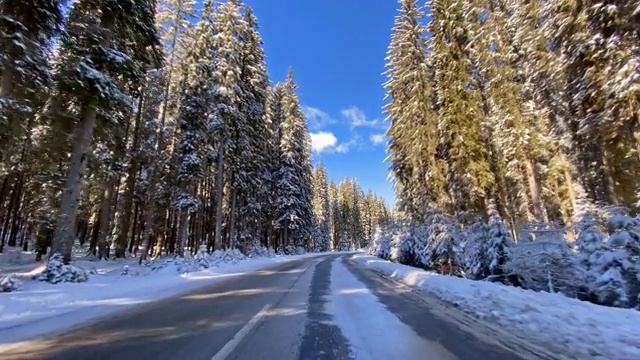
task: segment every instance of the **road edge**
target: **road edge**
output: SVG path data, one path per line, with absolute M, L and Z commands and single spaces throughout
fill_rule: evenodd
M 502 341 L 498 341 L 488 336 L 483 336 L 482 340 L 515 353 L 524 358 L 534 360 L 572 360 L 573 358 L 560 353 L 561 349 L 545 349 L 546 344 L 541 344 L 527 339 L 525 335 L 519 331 L 515 334 L 505 331 L 501 325 L 479 317 L 456 304 L 439 297 L 433 293 L 392 278 L 388 275 L 365 265 L 353 259 L 356 254 L 349 255 L 342 258 L 350 265 L 372 275 L 381 280 L 398 287 L 408 290 L 419 300 L 435 310 L 433 314 L 459 328 L 464 331 L 471 332 L 475 336 L 490 333 L 496 334 Z M 452 321 L 454 319 L 459 321 Z

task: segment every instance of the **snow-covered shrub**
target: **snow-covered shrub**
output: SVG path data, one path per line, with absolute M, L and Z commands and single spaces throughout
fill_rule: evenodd
M 617 213 L 608 218 L 607 225 L 610 235 L 606 242 L 599 245 L 583 246 L 586 253 L 582 256 L 589 256 L 585 262 L 589 266 L 590 293 L 599 304 L 621 307 L 640 307 L 640 233 L 637 221 L 629 216 Z
M 338 246 L 338 251 L 350 251 L 351 249 L 351 243 L 349 235 L 346 231 L 345 233 L 344 233 L 340 236 Z
M 146 276 L 151 275 L 152 271 L 149 267 L 142 265 L 144 266 L 136 266 L 124 265 L 122 268 L 121 272 L 121 276 L 134 277 L 142 276 Z
M 58 254 L 53 254 L 42 273 L 35 275 L 34 278 L 40 281 L 44 281 L 55 284 L 62 282 L 70 282 L 77 283 L 86 282 L 88 279 L 88 273 L 81 268 L 73 265 L 65 265 L 62 260 L 62 255 Z
M 640 256 L 640 225 L 637 220 L 627 215 L 615 215 L 608 218 L 607 224 L 610 235 L 608 242 L 615 248 L 625 249 L 629 254 L 631 256 Z
M 514 244 L 511 235 L 500 217 L 496 212 L 490 219 L 488 226 L 488 242 L 485 250 L 486 258 L 485 258 L 488 265 L 488 275 L 501 275 L 503 272 L 503 268 L 507 261 L 508 255 L 508 249 Z
M 217 266 L 223 263 L 235 264 L 243 260 L 247 257 L 237 249 L 225 250 L 227 251 L 217 250 L 210 256 L 209 261 Z
M 289 244 L 285 246 L 284 251 L 284 255 L 291 255 L 295 254 L 295 250 L 296 248 L 294 244 Z
M 434 214 L 429 221 L 430 223 L 425 232 L 426 238 L 426 245 L 423 249 L 422 256 L 426 261 L 425 267 L 443 274 L 461 276 L 463 273 L 462 258 L 461 254 L 462 252 L 460 247 L 461 239 L 460 231 L 457 225 L 446 216 L 441 214 Z
M 152 259 L 154 260 L 147 259 L 142 262 L 142 265 L 147 268 L 148 268 L 150 272 L 156 272 L 161 270 L 165 268 L 171 264 L 173 262 L 170 260 L 165 259 L 167 258 L 163 258 L 161 259 Z
M 253 245 L 248 248 L 247 255 L 248 258 L 263 258 L 261 257 L 272 258 L 276 256 L 275 252 L 272 248 L 268 248 L 257 245 Z
M 577 297 L 584 289 L 586 281 L 585 271 L 579 264 L 579 259 L 568 244 L 562 238 L 555 241 L 540 241 L 520 243 L 507 249 L 508 259 L 504 267 L 505 271 L 510 275 L 516 275 L 523 287 L 529 289 L 537 291 L 558 292 L 565 294 L 571 297 Z
M 576 241 L 576 250 L 578 251 L 581 265 L 582 265 L 586 271 L 591 269 L 590 259 L 591 255 L 598 251 L 603 249 L 606 237 L 599 228 L 595 217 L 591 214 L 585 214 L 581 216 L 580 221 L 575 225 Z
M 592 282 L 590 284 L 590 292 L 596 299 L 598 304 L 620 307 L 631 307 L 637 304 L 638 290 L 638 279 L 634 278 L 638 271 L 637 264 L 634 264 L 629 257 L 627 252 L 622 249 L 610 249 L 606 248 L 595 252 L 591 255 L 590 260 L 592 267 L 589 275 Z
M 294 254 L 297 255 L 301 255 L 306 253 L 306 251 L 304 247 L 299 246 L 295 248 Z
M 483 279 L 489 275 L 486 264 L 485 248 L 489 240 L 489 233 L 487 224 L 479 219 L 463 229 L 461 234 L 464 244 L 462 253 L 465 277 L 475 280 Z
M 0 280 L 0 292 L 10 292 L 18 290 L 21 286 L 22 282 L 17 279 L 13 278 L 12 275 L 8 275 L 1 279 Z
M 210 267 L 211 265 L 208 260 L 207 246 L 205 245 L 200 245 L 197 253 L 195 254 L 194 259 L 195 263 L 201 268 L 199 269 L 206 269 Z
M 423 227 L 411 226 L 404 226 L 394 233 L 391 238 L 389 254 L 389 260 L 411 266 L 423 268 L 427 265 L 428 260 L 425 256 L 424 249 L 426 245 L 426 240 L 427 236 L 426 231 Z
M 391 247 L 391 243 L 392 237 L 391 235 L 395 228 L 389 227 L 382 227 L 378 225 L 375 229 L 374 232 L 371 243 L 367 250 L 367 254 L 374 256 L 387 260 L 389 259 Z

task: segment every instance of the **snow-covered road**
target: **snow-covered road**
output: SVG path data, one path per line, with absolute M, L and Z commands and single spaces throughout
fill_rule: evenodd
M 538 292 L 486 282 L 447 276 L 391 262 L 362 254 L 356 254 L 352 260 L 378 273 L 419 290 L 426 299 L 441 299 L 447 309 L 458 309 L 484 323 L 493 325 L 497 328 L 491 332 L 505 332 L 511 336 L 518 337 L 556 354 L 563 354 L 569 359 L 636 360 L 640 358 L 640 310 L 605 307 L 569 298 L 561 294 Z
M 39 338 L 15 344 L 22 327 L 19 320 L 5 318 L 4 323 L 11 321 L 17 326 L 0 333 L 0 359 L 97 360 L 117 358 L 122 360 L 150 358 L 158 360 L 183 358 L 208 360 L 235 359 L 354 359 L 358 360 L 395 359 L 476 359 L 517 360 L 537 357 L 501 341 L 494 341 L 452 321 L 444 313 L 431 311 L 428 304 L 417 299 L 415 294 L 349 260 L 350 255 L 335 253 L 296 259 L 280 264 L 263 265 L 261 269 L 249 263 L 229 266 L 225 273 L 240 275 L 211 282 L 207 286 L 181 285 L 182 281 L 162 280 L 173 285 L 155 285 L 149 294 L 174 293 L 179 289 L 181 294 L 162 301 L 137 307 L 134 311 L 116 311 L 130 307 L 123 304 L 150 300 L 154 295 L 143 296 L 134 286 L 143 286 L 141 281 L 131 282 L 127 295 L 124 290 L 108 297 L 108 291 L 88 284 L 68 284 L 63 286 L 68 292 L 74 285 L 79 290 L 85 288 L 95 292 L 92 296 L 78 294 L 75 299 L 59 292 L 50 300 L 51 304 L 66 303 L 68 309 L 84 309 L 83 300 L 110 312 L 110 317 L 62 335 Z M 62 313 L 55 321 L 64 324 L 68 317 L 77 320 L 95 315 L 95 311 L 78 310 L 72 313 Z M 26 296 L 48 296 L 47 290 L 38 295 L 34 290 Z M 22 316 L 34 318 L 25 305 Z M 193 276 L 216 278 L 212 273 Z M 18 316 L 18 308 L 10 306 Z M 52 322 L 43 319 L 36 323 Z
M 438 359 L 453 359 L 457 358 L 439 343 L 420 336 L 410 327 L 404 324 L 398 317 L 384 306 L 367 286 L 356 277 L 345 265 L 342 261 L 336 260 L 333 265 L 331 273 L 331 290 L 327 310 L 348 340 L 352 353 L 356 359 L 385 359 L 424 360 L 427 353 Z

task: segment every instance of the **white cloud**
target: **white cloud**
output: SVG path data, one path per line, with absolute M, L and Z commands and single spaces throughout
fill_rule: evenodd
M 335 152 L 341 153 L 345 153 L 349 151 L 353 146 L 360 145 L 362 142 L 362 138 L 359 134 L 354 134 L 350 140 L 346 142 L 344 142 L 335 147 Z
M 317 108 L 302 105 L 302 109 L 306 119 L 309 125 L 309 129 L 318 130 L 326 126 L 331 124 L 335 124 L 337 121 L 329 116 L 328 114 L 321 110 Z
M 354 128 L 359 126 L 370 127 L 374 127 L 379 124 L 377 119 L 369 120 L 366 117 L 366 116 L 362 110 L 355 106 L 350 107 L 346 108 L 341 111 L 342 115 L 350 122 L 351 128 Z
M 349 143 L 343 143 L 339 145 L 334 149 L 334 151 L 340 153 L 346 153 L 349 151 L 349 147 L 350 147 Z
M 338 140 L 334 134 L 330 132 L 321 132 L 315 133 L 310 133 L 311 140 L 312 146 L 312 150 L 319 153 L 332 150 L 336 145 Z
M 370 141 L 375 145 L 380 145 L 384 143 L 385 141 L 385 135 L 383 134 L 372 134 L 370 137 Z
M 316 133 L 310 133 L 312 147 L 312 151 L 319 153 L 348 153 L 354 146 L 362 145 L 362 137 L 355 133 L 348 141 L 339 143 L 337 137 L 333 133 L 321 131 Z

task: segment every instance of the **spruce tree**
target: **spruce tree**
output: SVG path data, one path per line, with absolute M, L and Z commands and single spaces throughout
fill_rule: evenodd
M 444 163 L 437 158 L 438 137 L 438 124 L 433 86 L 433 69 L 427 59 L 425 29 L 422 23 L 425 17 L 423 10 L 419 8 L 416 0 L 400 0 L 400 9 L 394 25 L 392 37 L 387 56 L 386 75 L 388 79 L 384 86 L 387 91 L 385 97 L 389 102 L 384 106 L 391 123 L 386 135 L 390 137 L 389 148 L 389 160 L 398 191 L 398 198 L 409 213 L 424 210 L 424 206 L 444 206 L 448 201 L 444 186 Z
M 49 46 L 52 38 L 60 34 L 63 22 L 62 8 L 67 4 L 66 0 L 5 0 L 0 3 L 0 46 L 2 50 L 0 56 L 0 164 L 9 152 L 8 146 L 14 141 L 8 141 L 22 136 L 28 130 L 23 118 L 32 116 L 35 110 L 34 96 L 44 88 L 50 86 L 50 53 Z
M 271 140 L 267 120 L 267 101 L 269 85 L 262 40 L 258 30 L 257 20 L 251 9 L 245 5 L 242 25 L 244 26 L 239 36 L 243 44 L 241 52 L 242 62 L 241 87 L 244 95 L 240 109 L 243 114 L 243 128 L 240 132 L 242 141 L 238 149 L 242 150 L 235 156 L 239 166 L 238 174 L 242 174 L 239 190 L 242 207 L 240 209 L 242 234 L 241 238 L 256 245 L 260 242 L 260 230 L 262 226 L 260 215 L 263 209 L 269 201 L 270 193 L 267 184 L 268 164 L 269 160 L 266 155 L 267 143 Z
M 489 157 L 481 126 L 482 111 L 479 93 L 471 87 L 473 72 L 473 66 L 470 46 L 474 36 L 472 23 L 476 22 L 474 4 L 453 0 L 434 0 L 431 4 L 431 12 L 432 20 L 428 29 L 433 35 L 430 41 L 430 49 L 432 53 L 432 63 L 435 69 L 435 90 L 437 99 L 439 119 L 440 144 L 447 166 L 447 189 L 451 195 L 454 209 L 458 211 L 472 210 L 483 213 L 485 208 L 485 200 L 494 185 L 494 177 L 490 170 L 488 161 Z
M 282 102 L 284 117 L 281 129 L 280 156 L 279 168 L 277 172 L 278 184 L 278 190 L 275 207 L 277 215 L 276 226 L 281 232 L 282 244 L 287 247 L 307 245 L 311 232 L 313 223 L 311 179 L 312 175 L 310 141 L 304 116 L 302 112 L 296 92 L 297 86 L 293 80 L 293 72 L 289 71 L 284 86 L 285 92 Z
M 185 85 L 181 78 L 186 66 L 188 48 L 185 35 L 192 25 L 189 19 L 196 16 L 195 9 L 195 0 L 159 0 L 155 20 L 158 36 L 162 45 L 164 63 L 159 72 L 150 74 L 146 79 L 153 79 L 154 83 L 147 80 L 143 85 L 143 96 L 140 100 L 143 112 L 159 111 L 158 115 L 163 125 L 170 119 L 171 127 L 174 127 L 174 121 L 177 116 L 180 95 Z M 116 248 L 115 253 L 116 257 L 122 257 L 128 242 L 134 214 L 135 190 L 138 186 L 136 173 L 140 171 L 140 158 L 134 155 L 130 157 L 126 169 L 127 174 L 119 214 L 115 239 Z M 141 121 L 141 115 L 138 114 L 133 130 L 133 139 L 129 151 L 134 154 L 142 150 L 140 146 L 144 125 Z M 153 144 L 151 148 L 158 148 L 157 162 L 151 166 L 154 178 L 160 177 L 160 169 L 164 168 L 162 159 L 168 138 L 164 138 L 159 143 Z M 154 101 L 144 101 L 148 98 L 148 93 L 153 93 Z M 155 202 L 156 197 L 160 197 L 160 193 L 151 197 Z M 149 109 L 152 103 L 155 109 Z M 159 87 L 161 94 L 156 94 Z M 148 204 L 147 210 L 151 210 Z M 204 9 L 208 8 L 205 3 Z M 161 102 L 157 103 L 159 97 Z
M 214 69 L 212 81 L 212 102 L 214 107 L 212 111 L 212 120 L 219 128 L 218 162 L 219 166 L 217 170 L 222 178 L 218 178 L 216 185 L 216 193 L 222 196 L 224 187 L 230 189 L 225 195 L 224 201 L 227 205 L 229 214 L 228 233 L 229 246 L 234 247 L 236 239 L 235 224 L 236 219 L 238 195 L 236 187 L 240 187 L 243 174 L 239 172 L 242 168 L 236 157 L 244 144 L 239 143 L 242 135 L 239 127 L 242 123 L 241 102 L 244 97 L 243 90 L 240 86 L 243 67 L 241 61 L 242 45 L 239 38 L 243 20 L 240 10 L 240 4 L 234 0 L 229 0 L 218 7 L 215 12 L 214 21 L 216 28 L 214 38 Z M 219 195 L 216 216 L 216 236 L 220 237 L 222 232 L 221 225 L 223 215 L 222 199 Z
M 320 250 L 327 250 L 330 246 L 330 206 L 329 191 L 327 179 L 327 174 L 324 164 L 321 160 L 318 165 L 314 168 L 313 177 L 313 206 L 316 229 L 314 233 L 315 238 L 313 240 Z
M 113 118 L 115 108 L 121 106 L 132 107 L 129 86 L 140 81 L 142 70 L 152 65 L 159 65 L 160 61 L 158 50 L 159 43 L 153 22 L 155 9 L 153 1 L 143 1 L 116 3 L 104 0 L 79 0 L 73 4 L 61 43 L 58 63 L 60 67 L 55 70 L 55 79 L 59 98 L 72 99 L 77 111 L 68 107 L 61 109 L 61 113 L 48 114 L 55 121 L 72 121 L 77 117 L 72 140 L 73 145 L 57 223 L 51 253 L 62 253 L 66 263 L 70 260 L 78 198 L 97 120 Z

